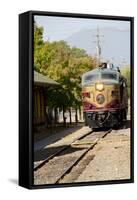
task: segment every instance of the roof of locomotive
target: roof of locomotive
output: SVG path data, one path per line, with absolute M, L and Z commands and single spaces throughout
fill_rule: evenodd
M 118 69 L 112 69 L 104 68 L 106 69 L 97 68 L 95 69 L 94 69 L 83 74 L 83 76 L 92 74 L 95 75 L 93 74 L 104 73 L 112 73 L 110 74 L 116 73 L 120 75 L 120 73 L 116 70 Z

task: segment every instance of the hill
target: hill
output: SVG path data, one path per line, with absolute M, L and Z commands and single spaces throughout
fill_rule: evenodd
M 101 37 L 102 43 L 101 41 L 102 53 L 102 58 L 105 59 L 112 59 L 114 63 L 119 64 L 123 62 L 123 61 L 127 64 L 131 63 L 130 62 L 130 31 L 128 30 L 122 30 L 114 28 L 105 28 L 100 30 L 101 35 L 103 35 L 103 37 Z M 96 53 L 96 42 L 95 44 L 96 38 L 96 33 L 97 33 L 96 29 L 90 30 L 92 29 L 85 29 L 71 35 L 70 37 L 66 38 L 66 40 L 71 47 L 76 46 L 74 47 L 82 48 L 86 50 L 88 54 L 93 55 L 97 54 Z

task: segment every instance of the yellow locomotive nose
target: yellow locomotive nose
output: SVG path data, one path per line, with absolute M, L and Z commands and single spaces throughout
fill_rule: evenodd
M 95 88 L 96 86 L 96 90 L 101 91 L 104 89 L 104 84 L 102 83 L 96 83 Z

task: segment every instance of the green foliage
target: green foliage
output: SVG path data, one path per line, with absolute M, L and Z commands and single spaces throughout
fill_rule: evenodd
M 56 89 L 52 90 L 54 89 L 49 89 L 47 92 L 47 102 L 48 106 L 52 108 L 54 107 L 55 108 L 59 108 L 57 107 L 64 109 L 62 108 L 67 108 L 67 107 L 69 104 L 69 100 L 70 98 L 66 92 L 63 88 L 59 88 L 57 89 Z
M 50 90 L 49 88 L 48 95 L 48 105 L 52 107 L 62 107 L 66 109 L 70 107 L 73 107 L 78 108 L 81 104 L 82 99 L 81 98 L 81 75 L 85 72 L 91 70 L 96 66 L 96 62 L 95 58 L 92 57 L 87 54 L 85 50 L 74 47 L 72 48 L 64 41 L 58 41 L 50 42 L 48 41 L 44 42 L 43 37 L 43 29 L 42 27 L 38 27 L 35 22 L 34 27 L 34 69 L 39 72 L 47 76 L 60 83 L 62 87 L 57 90 Z
M 127 79 L 127 84 L 130 88 L 130 80 L 131 82 L 130 77 L 130 66 L 124 66 L 119 70 L 121 70 L 121 74 Z
M 39 48 L 44 44 L 43 39 L 43 27 L 38 27 L 36 23 L 34 21 L 34 49 L 37 50 L 35 49 Z
M 126 65 L 128 66 L 125 66 L 121 67 L 120 72 L 121 70 L 121 74 L 127 79 L 127 86 L 128 88 L 127 87 L 128 91 L 128 96 L 130 96 L 130 88 L 131 82 L 131 78 L 130 74 L 131 74 L 130 70 L 130 66 Z

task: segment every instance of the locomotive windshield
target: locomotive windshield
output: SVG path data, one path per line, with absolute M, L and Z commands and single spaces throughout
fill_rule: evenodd
M 86 85 L 94 83 L 94 82 L 102 79 L 108 81 L 106 80 L 111 80 L 118 81 L 119 76 L 117 75 L 119 74 L 115 73 L 103 72 L 104 73 L 100 72 L 102 73 L 97 73 L 87 74 L 82 77 L 82 85 Z
M 116 73 L 102 73 L 101 76 L 102 79 L 104 79 L 117 80 L 118 78 L 118 77 Z
M 99 79 L 100 75 L 98 74 L 88 74 L 90 75 L 83 76 L 82 81 L 82 85 L 89 84 L 92 82 L 94 82 L 94 81 Z

